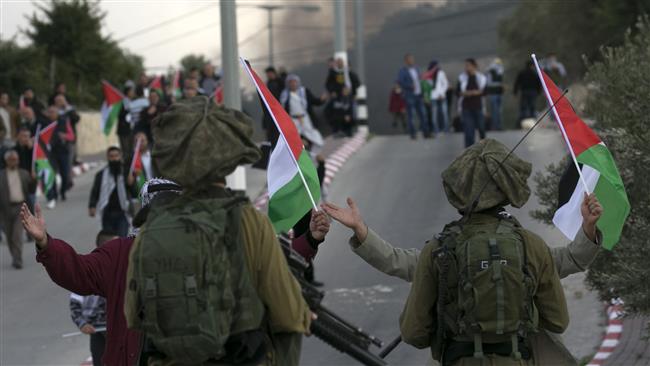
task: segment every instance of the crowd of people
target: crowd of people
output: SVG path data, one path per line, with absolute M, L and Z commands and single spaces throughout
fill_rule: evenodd
M 486 138 L 486 130 L 503 130 L 503 98 L 506 88 L 504 82 L 505 69 L 501 58 L 495 58 L 483 73 L 475 59 L 469 58 L 465 60 L 463 72 L 459 74 L 455 83 L 451 82 L 437 60 L 432 60 L 424 71 L 417 67 L 413 54 L 407 54 L 404 58 L 404 65 L 400 68 L 394 85 L 390 93 L 389 110 L 393 118 L 392 124 L 395 129 L 399 126 L 410 135 L 411 139 L 416 139 L 419 130 L 424 138 L 430 138 L 441 132 L 449 132 L 451 128 L 457 131 L 463 131 L 465 136 L 465 146 L 468 147 L 475 143 L 477 129 L 480 139 Z M 541 84 L 531 60 L 516 76 L 513 88 L 513 94 L 519 97 L 519 111 L 518 120 L 519 124 L 526 119 L 535 117 L 537 99 L 541 92 Z M 566 77 L 566 70 L 555 54 L 549 54 L 543 61 L 541 65 L 545 72 L 562 86 Z M 415 124 L 414 120 L 417 115 L 419 128 Z M 457 103 L 454 109 L 454 97 Z

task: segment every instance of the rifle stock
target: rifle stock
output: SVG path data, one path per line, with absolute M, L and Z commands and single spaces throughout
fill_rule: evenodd
M 380 348 L 384 344 L 375 337 L 366 333 L 362 329 L 351 324 L 321 304 L 324 294 L 303 277 L 308 264 L 303 257 L 292 249 L 290 239 L 283 236 L 278 237 L 290 268 L 293 274 L 301 285 L 303 297 L 312 311 L 317 315 L 317 319 L 311 322 L 311 332 L 315 336 L 339 351 L 347 354 L 361 363 L 368 366 L 384 366 L 388 364 L 381 358 L 368 350 L 372 344 Z

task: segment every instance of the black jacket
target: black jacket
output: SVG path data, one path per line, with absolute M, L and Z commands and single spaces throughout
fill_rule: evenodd
M 539 93 L 541 90 L 541 84 L 538 77 L 537 73 L 529 68 L 520 71 L 515 81 L 513 92 L 516 94 L 520 91 L 535 91 Z
M 326 81 L 326 90 L 330 93 L 335 93 L 338 95 L 342 95 L 342 90 L 345 85 L 345 76 L 343 71 L 338 71 L 335 69 L 330 69 Z M 356 94 L 357 89 L 360 85 L 360 81 L 357 75 L 353 71 L 348 70 L 349 75 L 351 84 L 351 94 L 353 97 L 357 95 Z

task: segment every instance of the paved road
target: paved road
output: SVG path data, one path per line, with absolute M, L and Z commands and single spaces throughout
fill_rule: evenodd
M 350 196 L 356 200 L 369 226 L 395 245 L 419 248 L 457 214 L 447 202 L 442 189 L 440 173 L 461 150 L 462 135 L 457 134 L 440 137 L 434 140 L 418 140 L 413 142 L 403 136 L 375 137 L 340 170 L 330 190 L 330 200 L 343 204 L 345 197 Z M 335 224 L 316 259 L 316 276 L 326 283 L 327 294 L 325 299 L 330 308 L 387 342 L 398 334 L 398 318 L 409 290 L 409 284 L 374 271 L 350 251 L 347 242 L 350 232 Z M 584 288 L 581 275 L 574 275 L 563 281 L 566 291 L 571 313 L 571 325 L 564 337 L 572 352 L 579 358 L 592 354 L 600 341 L 602 308 L 595 296 Z M 530 140 L 521 146 L 517 153 L 522 157 L 533 162 L 535 171 L 542 169 L 545 164 L 559 160 L 564 149 L 559 134 L 549 130 L 540 130 L 533 133 Z M 301 365 L 355 365 L 354 361 L 326 346 L 317 339 L 307 339 L 304 345 Z M 534 222 L 527 213 L 538 205 L 533 197 L 522 210 L 510 210 L 529 228 L 546 238 L 550 245 L 563 245 L 568 242 L 556 230 Z M 387 359 L 392 365 L 428 365 L 430 357 L 428 351 L 421 351 L 401 344 Z M 506 132 L 491 135 L 512 147 L 519 138 L 522 132 Z
M 375 137 L 339 171 L 331 189 L 331 199 L 339 203 L 348 195 L 357 199 L 369 224 L 387 239 L 398 245 L 419 247 L 456 214 L 443 197 L 439 176 L 442 170 L 461 150 L 461 135 L 451 135 L 432 140 L 412 142 L 404 137 Z M 62 339 L 61 334 L 76 330 L 69 317 L 68 292 L 51 283 L 42 267 L 34 261 L 32 244 L 25 246 L 25 269 L 18 271 L 11 269 L 6 245 L 0 246 L 0 365 L 75 365 L 88 356 L 88 339 L 84 336 Z M 351 253 L 346 243 L 349 233 L 336 224 L 317 258 L 317 276 L 326 283 L 326 302 L 332 309 L 386 341 L 398 334 L 397 320 L 409 288 L 408 284 L 375 272 Z M 86 204 L 93 172 L 77 179 L 67 202 L 61 204 L 53 211 L 45 212 L 50 234 L 69 240 L 80 253 L 91 251 L 98 223 L 86 216 Z M 602 308 L 591 293 L 584 289 L 581 276 L 576 275 L 564 281 L 571 309 L 572 325 L 565 335 L 570 348 L 579 357 L 590 354 L 599 343 L 601 329 L 596 325 L 601 319 Z M 538 171 L 544 163 L 558 160 L 563 150 L 558 136 L 555 132 L 540 130 L 521 148 L 520 155 L 533 161 Z M 313 338 L 305 340 L 302 365 L 355 365 L 353 361 Z M 428 364 L 429 353 L 401 345 L 388 359 L 392 364 L 409 365 Z M 533 222 L 526 213 L 535 207 L 534 200 L 519 212 L 515 212 L 524 223 L 553 243 L 560 245 L 566 242 L 557 231 Z M 258 192 L 264 175 L 250 173 L 251 194 Z M 511 132 L 494 135 L 511 146 L 521 133 Z

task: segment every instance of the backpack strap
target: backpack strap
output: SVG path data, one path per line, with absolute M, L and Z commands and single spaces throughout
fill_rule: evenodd
M 503 287 L 502 266 L 501 257 L 496 239 L 490 238 L 488 243 L 491 262 L 491 266 L 495 269 L 491 280 L 495 283 L 496 293 L 496 305 L 497 325 L 496 334 L 503 334 L 505 314 L 504 285 Z

